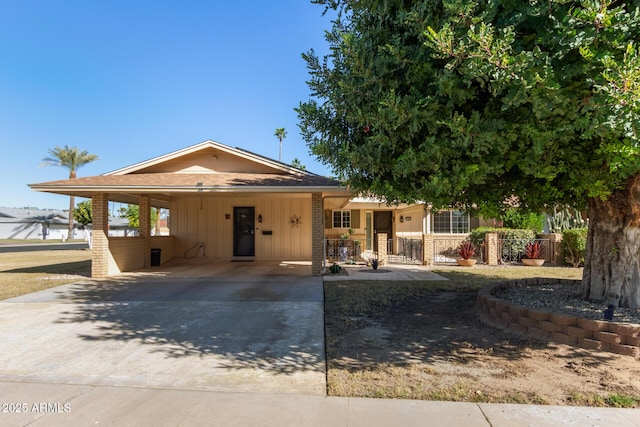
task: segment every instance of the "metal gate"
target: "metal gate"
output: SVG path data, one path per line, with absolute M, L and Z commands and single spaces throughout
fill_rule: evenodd
M 416 238 L 396 238 L 394 239 L 388 239 L 387 244 L 387 262 L 390 263 L 417 264 L 422 264 L 423 254 L 423 243 L 422 239 Z

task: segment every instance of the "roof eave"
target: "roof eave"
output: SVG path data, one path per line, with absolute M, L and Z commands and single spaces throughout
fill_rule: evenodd
M 47 192 L 66 194 L 66 192 L 75 193 L 81 192 L 90 194 L 97 193 L 127 192 L 128 193 L 195 193 L 193 194 L 222 192 L 229 193 L 259 192 L 280 193 L 298 193 L 303 192 L 307 193 L 320 192 L 341 192 L 348 193 L 347 188 L 342 186 L 203 186 L 199 187 L 191 185 L 187 186 L 53 186 L 33 184 L 28 186 L 34 191 Z

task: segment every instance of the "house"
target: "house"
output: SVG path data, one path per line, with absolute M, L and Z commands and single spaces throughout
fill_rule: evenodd
M 0 208 L 0 239 L 19 239 L 68 240 L 68 212 L 52 209 L 22 208 Z M 124 236 L 137 234 L 137 229 L 130 227 L 126 218 L 109 217 L 108 236 Z M 82 240 L 87 240 L 87 228 L 75 222 L 71 239 Z M 163 222 L 159 222 L 161 228 Z M 164 231 L 160 228 L 160 232 Z
M 0 208 L 0 238 L 5 239 L 44 239 L 63 240 L 67 238 L 68 232 L 68 213 L 56 210 L 46 210 L 31 208 Z
M 159 249 L 161 264 L 173 259 L 189 258 L 196 251 L 214 260 L 312 260 L 312 274 L 322 274 L 324 260 L 323 211 L 341 209 L 350 199 L 349 191 L 338 181 L 317 175 L 250 152 L 209 140 L 192 146 L 102 175 L 34 184 L 29 185 L 33 190 L 93 199 L 92 277 L 103 277 L 150 266 L 152 249 Z M 140 205 L 140 225 L 137 237 L 108 236 L 108 201 Z M 151 206 L 169 211 L 169 236 L 152 236 Z
M 366 197 L 355 197 L 339 209 L 325 210 L 325 233 L 328 250 L 328 257 L 336 261 L 345 261 L 345 258 L 368 258 L 374 256 L 388 262 L 430 264 L 434 262 L 452 262 L 459 242 L 465 240 L 473 228 L 492 224 L 479 218 L 471 216 L 467 213 L 451 209 L 436 211 L 427 203 L 389 205 L 377 199 Z M 357 248 L 348 247 L 341 255 L 339 248 L 331 250 L 342 244 L 338 241 L 347 236 L 356 242 Z M 379 236 L 384 236 L 386 243 L 379 244 Z

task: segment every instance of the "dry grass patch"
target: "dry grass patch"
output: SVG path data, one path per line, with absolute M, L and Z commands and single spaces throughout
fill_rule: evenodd
M 466 267 L 452 266 L 439 266 L 434 268 L 433 271 L 438 274 L 449 279 L 454 283 L 460 286 L 480 288 L 486 285 L 507 280 L 514 280 L 538 277 L 543 278 L 572 279 L 581 280 L 583 268 L 559 267 L 544 266 L 540 267 L 533 267 L 518 265 L 491 266 L 481 265 L 477 265 L 470 268 Z
M 73 282 L 90 276 L 91 250 L 85 249 L 83 250 L 62 250 L 23 252 L 0 253 L 0 300 L 6 299 L 58 286 L 62 284 Z
M 640 388 L 636 378 L 640 377 L 640 365 L 634 357 L 594 352 L 511 334 L 485 325 L 478 318 L 476 307 L 477 290 L 485 285 L 507 280 L 541 277 L 581 279 L 581 269 L 546 267 L 501 266 L 497 267 L 438 267 L 433 270 L 449 281 L 349 281 L 325 282 L 325 319 L 328 374 L 328 394 L 335 396 L 394 398 L 477 402 L 640 407 Z M 573 368 L 578 365 L 586 368 L 578 370 Z

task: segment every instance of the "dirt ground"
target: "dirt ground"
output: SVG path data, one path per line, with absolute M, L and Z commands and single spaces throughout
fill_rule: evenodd
M 475 308 L 476 292 L 458 291 L 433 291 L 393 306 L 384 312 L 366 316 L 350 316 L 326 313 L 329 395 L 492 402 L 527 403 L 564 405 L 616 406 L 626 399 L 626 406 L 640 407 L 640 360 L 627 356 L 591 351 L 510 334 L 481 322 Z

